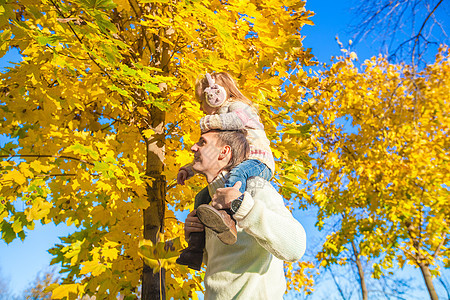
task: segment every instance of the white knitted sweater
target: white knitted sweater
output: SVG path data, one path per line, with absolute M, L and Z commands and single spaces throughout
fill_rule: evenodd
M 305 252 L 306 244 L 306 236 L 302 225 L 296 220 L 285 206 L 281 195 L 274 189 L 270 183 L 257 177 L 249 180 L 242 205 L 234 216 L 237 221 L 238 234 L 236 243 L 232 245 L 226 245 L 221 242 L 210 229 L 206 228 L 206 243 L 204 261 L 207 267 L 204 281 L 206 290 L 205 295 L 205 300 L 236 299 L 282 299 L 286 289 L 286 284 L 283 266 L 283 261 L 295 261 L 300 259 Z M 209 190 L 211 197 L 217 188 L 222 187 L 225 181 L 221 173 L 209 186 Z

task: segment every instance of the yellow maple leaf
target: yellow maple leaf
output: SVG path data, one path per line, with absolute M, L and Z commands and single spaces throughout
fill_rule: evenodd
M 97 276 L 101 274 L 106 271 L 107 268 L 108 267 L 98 261 L 87 261 L 89 262 L 85 262 L 82 264 L 83 266 L 80 271 L 80 274 L 84 275 L 85 274 L 91 273 L 93 276 Z
M 155 134 L 155 131 L 151 129 L 145 129 L 147 130 L 143 130 L 142 132 L 145 138 L 149 139 L 150 138 Z
M 2 177 L 2 181 L 13 181 L 19 184 L 20 185 L 24 184 L 26 181 L 26 177 L 19 171 L 15 169 L 11 171 L 10 171 L 5 175 Z
M 52 299 L 61 299 L 65 298 L 70 299 L 70 294 L 73 294 L 78 295 L 78 293 L 83 291 L 84 289 L 82 285 L 80 284 L 62 284 L 52 290 Z

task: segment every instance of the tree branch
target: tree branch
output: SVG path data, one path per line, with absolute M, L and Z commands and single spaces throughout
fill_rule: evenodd
M 91 60 L 99 69 L 103 71 L 106 76 L 114 83 L 118 83 L 110 76 L 110 74 L 102 68 L 92 56 L 89 52 L 87 54 Z M 69 27 L 71 31 L 79 42 L 79 43 L 83 45 L 83 41 L 82 40 L 75 31 L 70 23 L 66 23 Z M 58 12 L 59 15 L 65 18 L 64 14 L 61 11 L 58 6 L 54 1 L 55 0 L 50 0 L 50 1 Z M 87 49 L 89 48 L 87 47 L 86 47 Z
M 433 255 L 432 254 L 433 258 L 436 258 L 439 253 L 441 248 L 447 241 L 447 240 L 445 237 L 444 239 L 445 233 L 443 233 L 442 238 L 442 240 L 436 249 Z
M 345 300 L 347 298 L 345 298 L 343 290 L 342 290 L 340 285 L 339 285 L 331 268 L 329 268 L 330 273 L 335 284 L 338 290 L 341 297 Z
M 436 10 L 440 5 L 443 1 L 444 0 L 440 0 L 436 5 L 432 11 L 428 14 L 426 18 L 422 24 L 422 25 L 417 35 L 416 36 L 414 44 L 412 51 L 412 57 L 414 58 L 415 49 L 418 42 L 419 37 L 420 37 L 423 30 L 427 22 L 434 13 Z
M 29 154 L 18 154 L 14 155 L 0 155 L 0 158 L 12 158 L 16 157 L 21 158 L 29 157 L 38 158 L 57 158 L 74 160 L 89 164 L 90 165 L 94 166 L 94 163 L 89 162 L 81 159 L 69 156 L 61 155 L 45 155 L 35 154 L 37 155 Z
M 39 174 L 35 176 L 38 177 L 46 177 L 61 176 L 75 176 L 77 175 L 73 173 L 69 173 L 65 174 L 63 173 L 59 173 L 61 174 Z M 95 174 L 91 174 L 89 175 L 93 175 Z

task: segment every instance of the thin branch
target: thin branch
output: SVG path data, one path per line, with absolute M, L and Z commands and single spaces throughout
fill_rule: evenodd
M 173 179 L 173 183 L 169 184 L 166 188 L 166 190 L 169 190 L 177 186 L 177 182 L 174 180 Z
M 61 155 L 42 155 L 38 154 L 34 155 L 30 154 L 17 154 L 15 155 L 0 155 L 0 158 L 8 158 L 10 159 L 15 157 L 22 158 L 28 157 L 39 158 L 58 158 L 74 160 L 89 164 L 90 165 L 94 166 L 94 163 L 89 162 L 81 159 L 69 156 Z
M 9 154 L 9 156 L 7 157 L 14 155 L 13 153 L 5 149 L 0 147 L 0 151 L 3 151 Z
M 61 176 L 76 176 L 76 174 L 70 173 L 64 174 L 66 173 L 61 173 L 59 174 L 39 174 L 35 176 L 38 177 L 46 177 Z M 91 174 L 89 175 L 93 175 L 95 174 Z
M 109 73 L 104 70 L 92 56 L 89 52 L 87 54 L 91 60 L 99 69 L 103 71 L 106 76 L 114 83 L 116 83 L 117 82 L 113 79 L 112 78 Z M 75 31 L 70 23 L 66 23 L 69 27 L 71 31 L 75 36 L 79 43 L 83 45 L 83 41 L 82 40 Z M 56 9 L 61 16 L 65 17 L 61 10 L 60 10 L 58 5 L 52 0 L 50 0 L 50 1 Z
M 444 239 L 445 233 L 443 233 L 442 240 L 436 249 L 433 255 L 432 254 L 433 258 L 436 258 L 439 253 L 441 248 L 447 241 L 447 240 L 445 237 Z
M 443 277 L 439 277 L 438 279 L 440 283 L 441 283 L 444 288 L 445 292 L 446 290 L 447 298 L 450 299 L 450 295 L 448 286 L 447 285 L 442 278 Z
M 165 136 L 170 135 L 179 123 L 183 121 L 181 120 L 173 124 L 174 125 L 170 128 L 169 129 L 165 134 Z
M 343 291 L 337 281 L 333 272 L 331 268 L 329 268 L 330 273 L 335 284 L 338 290 L 340 295 L 344 300 L 346 299 L 344 295 Z
M 427 22 L 434 13 L 436 10 L 440 5 L 443 1 L 444 0 L 440 0 L 436 5 L 432 11 L 428 14 L 421 27 L 417 35 L 416 36 L 416 40 L 413 47 L 412 54 L 414 55 L 412 55 L 414 58 L 415 48 L 416 46 L 419 38 L 421 35 L 421 33 L 425 26 Z
M 137 4 L 138 7 L 140 11 L 140 14 L 138 14 L 138 12 L 133 5 L 131 0 L 128 1 L 130 5 L 136 16 L 136 18 L 140 18 L 144 13 L 142 10 L 142 8 Z M 142 35 L 145 41 L 146 41 L 147 47 L 150 50 L 151 49 L 149 40 L 147 36 L 147 31 L 145 27 L 146 26 L 141 26 L 142 28 Z M 143 55 L 143 52 L 142 52 L 138 54 L 141 56 Z M 140 48 L 143 49 L 143 47 Z

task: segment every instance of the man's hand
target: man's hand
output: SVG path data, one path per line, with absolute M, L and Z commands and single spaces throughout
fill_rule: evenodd
M 188 176 L 188 172 L 186 170 L 182 169 L 180 169 L 177 176 L 177 184 L 183 185 L 185 184 L 185 180 L 186 180 Z
M 185 239 L 188 240 L 191 232 L 200 232 L 204 231 L 204 226 L 199 220 L 197 216 L 196 218 L 196 210 L 194 210 L 188 214 L 185 221 L 184 227 L 185 235 Z
M 239 180 L 233 187 L 224 188 L 220 188 L 216 190 L 216 192 L 212 198 L 211 205 L 215 208 L 219 210 L 222 209 L 229 209 L 231 206 L 231 202 L 235 199 L 242 195 L 242 194 L 239 190 L 242 184 Z

